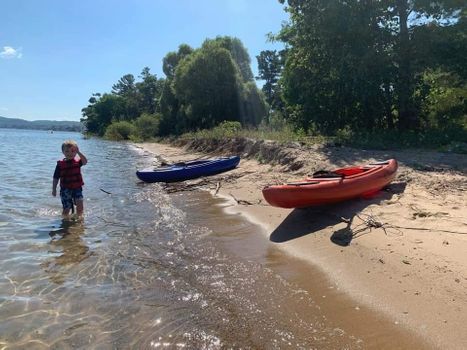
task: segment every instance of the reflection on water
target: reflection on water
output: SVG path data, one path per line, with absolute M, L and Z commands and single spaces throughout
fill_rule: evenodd
M 81 237 L 85 231 L 85 227 L 83 221 L 78 221 L 71 219 L 63 219 L 58 228 L 51 230 L 49 234 L 51 238 L 49 251 L 52 258 L 40 264 L 47 274 L 48 274 L 51 281 L 58 284 L 64 283 L 65 279 L 65 275 L 61 269 L 62 266 L 79 263 L 89 256 L 89 248 Z

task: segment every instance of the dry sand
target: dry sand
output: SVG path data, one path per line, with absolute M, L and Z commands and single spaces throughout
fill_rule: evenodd
M 355 150 L 339 147 L 318 147 L 312 148 L 291 147 L 287 152 L 290 159 L 281 165 L 261 164 L 256 160 L 243 158 L 238 168 L 227 173 L 187 183 L 212 191 L 213 195 L 225 197 L 229 201 L 228 212 L 241 213 L 264 228 L 265 237 L 288 253 L 322 270 L 336 287 L 346 292 L 351 298 L 384 313 L 389 318 L 415 332 L 441 349 L 467 349 L 467 210 L 467 156 L 434 152 L 403 151 L 393 152 Z M 303 178 L 314 171 L 370 162 L 395 157 L 399 162 L 398 176 L 391 185 L 372 199 L 360 199 L 336 205 L 311 209 L 283 209 L 271 207 L 264 201 L 261 191 L 265 185 L 282 183 Z M 165 144 L 145 143 L 139 146 L 168 162 L 180 161 L 206 156 L 207 154 Z M 290 164 L 301 164 L 295 172 Z M 211 152 L 208 157 L 220 154 Z

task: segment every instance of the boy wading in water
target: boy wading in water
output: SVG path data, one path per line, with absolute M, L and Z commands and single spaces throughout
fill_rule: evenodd
M 68 218 L 70 211 L 76 203 L 77 215 L 80 220 L 83 216 L 83 200 L 82 187 L 84 184 L 80 167 L 87 164 L 87 158 L 79 150 L 77 143 L 69 139 L 62 144 L 62 152 L 65 157 L 64 159 L 57 161 L 57 163 L 53 177 L 52 191 L 52 195 L 56 197 L 56 190 L 59 180 L 60 182 L 60 195 L 63 208 L 63 216 Z M 76 157 L 78 154 L 79 158 Z

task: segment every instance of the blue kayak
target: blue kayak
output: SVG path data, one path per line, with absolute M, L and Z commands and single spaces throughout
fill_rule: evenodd
M 203 160 L 195 160 L 177 163 L 159 167 L 141 170 L 136 172 L 137 177 L 144 182 L 174 182 L 197 178 L 203 176 L 207 176 L 216 174 L 233 169 L 239 164 L 240 157 L 236 156 L 232 156 L 230 157 L 225 157 Z

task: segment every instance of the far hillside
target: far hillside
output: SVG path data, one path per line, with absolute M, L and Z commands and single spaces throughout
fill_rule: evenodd
M 81 122 L 67 121 L 41 120 L 29 121 L 17 118 L 9 118 L 0 116 L 0 128 L 30 129 L 45 130 L 61 131 L 65 131 L 82 132 L 82 126 Z

